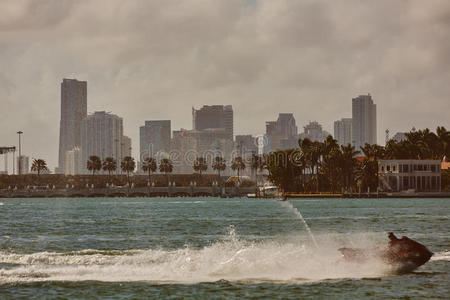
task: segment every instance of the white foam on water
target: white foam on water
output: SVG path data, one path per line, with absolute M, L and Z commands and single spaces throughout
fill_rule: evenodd
M 5 267 L 0 266 L 0 282 L 45 281 L 49 280 L 64 281 L 83 281 L 87 280 L 108 281 L 142 281 L 182 283 L 212 282 L 218 280 L 264 282 L 306 282 L 330 279 L 379 277 L 388 274 L 388 267 L 382 262 L 375 259 L 362 264 L 343 262 L 337 249 L 343 244 L 333 235 L 317 237 L 321 246 L 317 248 L 308 243 L 299 242 L 302 238 L 298 236 L 282 241 L 251 242 L 239 239 L 232 227 L 228 238 L 201 249 L 184 248 L 175 250 L 154 249 L 118 251 L 85 250 L 67 253 L 56 253 L 44 252 L 29 254 L 0 253 L 0 264 L 12 264 Z M 374 241 L 367 240 L 364 246 L 374 246 Z M 359 238 L 358 243 L 363 245 L 363 239 Z
M 439 252 L 434 254 L 431 258 L 430 260 L 433 261 L 450 261 L 450 251 L 442 251 L 444 252 Z

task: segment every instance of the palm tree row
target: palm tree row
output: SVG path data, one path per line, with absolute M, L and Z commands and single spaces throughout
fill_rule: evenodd
M 109 175 L 117 170 L 117 161 L 112 157 L 106 157 L 103 161 L 97 156 L 90 156 L 87 162 L 87 169 L 92 172 L 92 176 L 94 177 L 96 172 L 102 170 L 108 172 Z M 134 171 L 136 166 L 135 159 L 129 156 L 127 156 L 122 159 L 120 166 L 121 170 L 127 173 L 127 180 L 130 185 L 130 173 Z
M 90 156 L 87 162 L 87 169 L 92 172 L 92 176 L 94 177 L 96 173 L 102 170 L 106 172 L 110 175 L 117 170 L 117 163 L 115 159 L 111 157 L 107 157 L 103 161 L 97 156 Z M 151 174 L 158 170 L 166 175 L 173 172 L 173 162 L 167 158 L 160 160 L 159 167 L 156 159 L 152 157 L 146 157 L 142 163 L 142 170 L 147 173 L 150 182 Z M 122 159 L 121 166 L 122 171 L 127 172 L 128 180 L 129 182 L 129 174 L 135 170 L 135 160 L 131 157 L 127 156 Z M 221 173 L 226 169 L 226 160 L 219 156 L 214 158 L 211 168 L 217 172 L 220 178 Z M 194 171 L 199 172 L 200 176 L 209 168 L 205 158 L 199 156 L 194 162 L 193 167 Z M 237 171 L 239 178 L 240 171 L 244 170 L 246 166 L 242 158 L 243 157 L 236 157 L 233 161 L 231 167 L 232 170 Z M 260 162 L 257 168 L 262 169 L 262 165 Z

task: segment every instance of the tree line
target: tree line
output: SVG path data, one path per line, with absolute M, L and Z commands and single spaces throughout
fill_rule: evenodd
M 299 139 L 297 148 L 285 150 L 279 150 L 263 155 L 257 155 L 253 154 L 250 161 L 246 161 L 243 157 L 239 156 L 232 159 L 230 168 L 237 173 L 238 179 L 243 170 L 248 167 L 255 171 L 256 179 L 260 171 L 268 170 L 268 179 L 283 190 L 291 192 L 326 192 L 355 191 L 359 189 L 375 191 L 378 185 L 378 159 L 430 159 L 441 160 L 445 157 L 450 157 L 450 132 L 443 126 L 437 128 L 435 133 L 428 129 L 420 130 L 413 130 L 405 134 L 405 139 L 401 141 L 389 140 L 385 146 L 366 144 L 358 150 L 350 144 L 340 146 L 332 136 L 328 136 L 323 142 L 312 141 L 308 139 Z M 159 171 L 167 175 L 173 172 L 174 166 L 172 161 L 168 158 L 161 159 L 158 166 L 157 160 L 152 157 L 146 157 L 142 163 L 142 171 L 148 173 L 149 181 L 152 173 Z M 92 172 L 92 177 L 102 169 L 110 175 L 117 170 L 117 161 L 112 157 L 107 157 L 103 161 L 97 156 L 90 156 L 87 162 L 87 169 Z M 121 170 L 127 174 L 127 179 L 130 184 L 130 173 L 134 172 L 136 165 L 134 158 L 127 156 L 122 159 L 120 166 Z M 211 167 L 220 177 L 227 167 L 226 160 L 217 155 L 211 163 Z M 209 165 L 204 157 L 197 157 L 193 164 L 193 170 L 201 175 L 208 170 Z M 35 158 L 30 169 L 38 174 L 48 170 L 45 160 Z M 446 176 L 442 181 L 444 185 L 448 181 Z M 357 159 L 358 154 L 362 159 Z M 443 175 L 448 176 L 447 172 Z
M 349 144 L 340 146 L 332 136 L 328 136 L 324 142 L 313 142 L 307 138 L 298 140 L 299 147 L 295 149 L 279 150 L 265 155 L 264 164 L 269 173 L 268 179 L 285 191 L 294 192 L 339 192 L 343 189 L 347 191 L 367 190 L 376 191 L 378 184 L 378 160 L 383 159 L 433 159 L 442 161 L 444 157 L 450 157 L 450 132 L 443 127 L 438 127 L 435 133 L 427 129 L 405 133 L 405 139 L 401 141 L 389 140 L 386 146 L 366 144 L 358 150 Z M 359 160 L 356 158 L 359 154 L 363 158 Z

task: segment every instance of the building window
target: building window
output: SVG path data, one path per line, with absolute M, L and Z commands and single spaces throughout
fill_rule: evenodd
M 384 166 L 381 166 L 381 172 L 384 172 Z
M 386 167 L 386 171 L 390 172 L 388 171 L 390 171 L 390 166 L 388 164 Z
M 403 172 L 405 173 L 409 172 L 409 166 L 407 165 L 403 165 Z
M 431 172 L 436 172 L 436 165 L 431 165 Z
M 393 172 L 397 171 L 396 170 L 396 166 L 394 164 L 393 168 Z

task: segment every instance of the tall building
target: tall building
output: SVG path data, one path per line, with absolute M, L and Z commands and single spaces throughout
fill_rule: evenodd
M 224 128 L 226 133 L 229 140 L 233 140 L 233 110 L 231 105 L 216 105 L 208 106 L 206 105 L 201 108 L 197 110 L 197 109 L 192 108 L 193 122 L 193 129 L 198 130 L 213 129 Z
M 75 175 L 82 174 L 83 172 L 83 164 L 82 160 L 81 149 L 78 147 L 74 147 L 72 150 L 66 151 L 65 166 L 65 170 L 64 174 L 67 175 Z
M 239 155 L 243 157 L 246 156 L 254 154 L 258 154 L 258 146 L 257 141 L 255 137 L 251 135 L 236 135 L 235 140 L 235 149 Z
M 406 134 L 405 132 L 397 132 L 392 138 L 392 140 L 396 140 L 394 141 L 399 142 L 406 140 L 407 139 Z
M 16 158 L 17 160 L 17 166 L 18 174 L 28 174 L 30 170 L 29 167 L 29 157 L 24 155 L 20 155 L 22 156 Z
M 264 145 L 264 151 L 265 153 L 279 149 L 284 150 L 284 149 L 296 147 L 298 138 L 298 131 L 295 119 L 292 113 L 280 113 L 277 121 L 266 121 L 266 145 Z
M 334 137 L 337 141 L 339 145 L 343 145 L 352 144 L 352 119 L 350 118 L 343 118 L 340 120 L 338 120 L 334 122 Z
M 202 157 L 206 159 L 208 165 L 211 166 L 212 163 L 216 156 L 220 156 L 230 163 L 233 150 L 233 141 L 228 139 L 229 135 L 225 128 L 212 128 L 214 129 L 196 130 L 187 130 L 183 129 L 173 132 L 172 147 L 172 151 L 174 155 L 172 159 L 174 163 L 174 172 L 179 173 L 193 173 L 193 163 L 197 157 Z M 207 172 L 213 172 L 210 166 Z
M 164 152 L 168 153 L 170 151 L 171 135 L 171 120 L 153 120 L 151 121 L 145 121 L 145 125 L 140 127 L 140 157 L 139 161 L 143 161 L 147 157 L 154 157 L 159 152 Z
M 311 121 L 305 126 L 304 127 L 304 132 L 299 135 L 299 138 L 303 139 L 307 138 L 312 141 L 322 142 L 331 134 L 321 128 L 323 126 L 316 121 Z
M 87 81 L 79 81 L 75 79 L 63 79 L 61 86 L 61 111 L 60 128 L 59 153 L 58 168 L 56 168 L 56 173 L 64 173 L 65 169 L 65 152 L 71 150 L 75 147 L 81 147 L 81 127 L 82 121 L 87 115 Z
M 172 159 L 174 167 L 174 173 L 192 173 L 192 166 L 195 159 L 197 155 L 196 149 L 198 140 L 191 134 L 192 130 L 181 129 L 173 131 L 173 137 L 171 141 L 171 149 L 175 150 L 177 153 L 176 157 Z
M 376 118 L 376 107 L 370 94 L 366 95 L 361 95 L 357 97 L 352 99 L 352 144 L 358 152 L 361 146 L 362 148 L 366 143 L 373 144 L 377 144 L 377 134 L 376 129 L 377 125 Z
M 99 111 L 87 116 L 82 123 L 82 158 L 83 170 L 86 171 L 86 163 L 90 156 L 97 156 L 102 160 L 108 157 L 112 157 L 117 160 L 117 165 L 120 166 L 120 163 L 123 156 L 122 149 L 123 151 L 123 120 L 116 115 L 103 111 Z
M 123 152 L 122 156 L 125 157 L 130 156 L 131 158 L 132 154 L 132 145 L 131 138 L 130 138 L 127 136 L 123 135 L 122 138 L 122 146 L 121 151 L 123 151 Z

